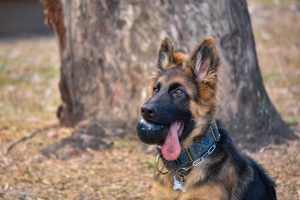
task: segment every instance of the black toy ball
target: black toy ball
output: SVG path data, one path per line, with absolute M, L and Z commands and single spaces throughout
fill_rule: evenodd
M 163 143 L 167 134 L 168 130 L 167 126 L 159 124 L 152 123 L 147 121 L 142 118 L 141 118 L 137 125 L 136 130 L 137 128 L 137 134 L 140 140 L 147 144 L 159 144 Z

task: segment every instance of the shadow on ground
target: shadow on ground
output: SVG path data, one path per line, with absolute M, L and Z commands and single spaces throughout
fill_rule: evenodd
M 83 152 L 87 150 L 88 148 L 94 150 L 102 150 L 110 148 L 113 144 L 116 138 L 123 138 L 127 133 L 131 133 L 134 131 L 127 128 L 125 124 L 120 124 L 112 126 L 110 125 L 104 125 L 100 123 L 85 121 L 76 126 L 71 136 L 61 140 L 55 143 L 50 145 L 42 150 L 42 154 L 47 157 L 51 157 L 51 155 L 55 155 L 58 159 L 68 159 L 79 155 Z

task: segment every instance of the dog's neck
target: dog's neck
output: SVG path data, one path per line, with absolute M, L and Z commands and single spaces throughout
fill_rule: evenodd
M 177 160 L 171 161 L 169 161 L 165 160 L 162 156 L 162 159 L 167 169 L 171 170 L 186 169 L 193 167 L 197 164 L 197 166 L 209 156 L 213 152 L 216 147 L 216 143 L 220 140 L 220 133 L 219 133 L 217 125 L 215 121 L 212 121 L 208 129 L 203 136 L 192 145 L 186 146 L 187 147 L 182 147 L 182 150 Z M 158 150 L 159 155 L 161 153 L 159 149 Z

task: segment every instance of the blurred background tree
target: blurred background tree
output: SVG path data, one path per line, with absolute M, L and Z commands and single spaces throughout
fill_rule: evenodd
M 98 123 L 105 127 L 112 126 L 134 127 L 139 115 L 140 106 L 147 96 L 146 89 L 147 79 L 155 65 L 157 50 L 161 33 L 166 33 L 174 40 L 175 46 L 190 53 L 195 44 L 206 36 L 211 35 L 216 38 L 222 65 L 220 105 L 218 116 L 224 123 L 238 143 L 250 149 L 256 148 L 265 143 L 278 143 L 287 138 L 293 138 L 294 134 L 290 130 L 274 107 L 265 90 L 258 65 L 254 40 L 246 0 L 214 1 L 207 0 L 199 1 L 93 1 L 75 0 L 71 1 L 51 0 L 44 0 L 47 21 L 55 30 L 59 43 L 61 60 L 60 87 L 62 102 L 57 113 L 62 125 L 74 126 L 83 121 L 90 121 Z

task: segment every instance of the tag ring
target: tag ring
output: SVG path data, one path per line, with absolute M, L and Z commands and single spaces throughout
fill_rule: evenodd
M 155 165 L 155 169 L 156 167 L 157 172 L 163 175 L 167 174 L 169 171 L 170 170 L 166 169 L 164 170 L 165 167 L 163 166 L 160 170 L 159 168 L 158 164 L 159 166 L 159 160 L 160 160 L 162 155 L 160 153 L 158 156 L 157 154 Z

